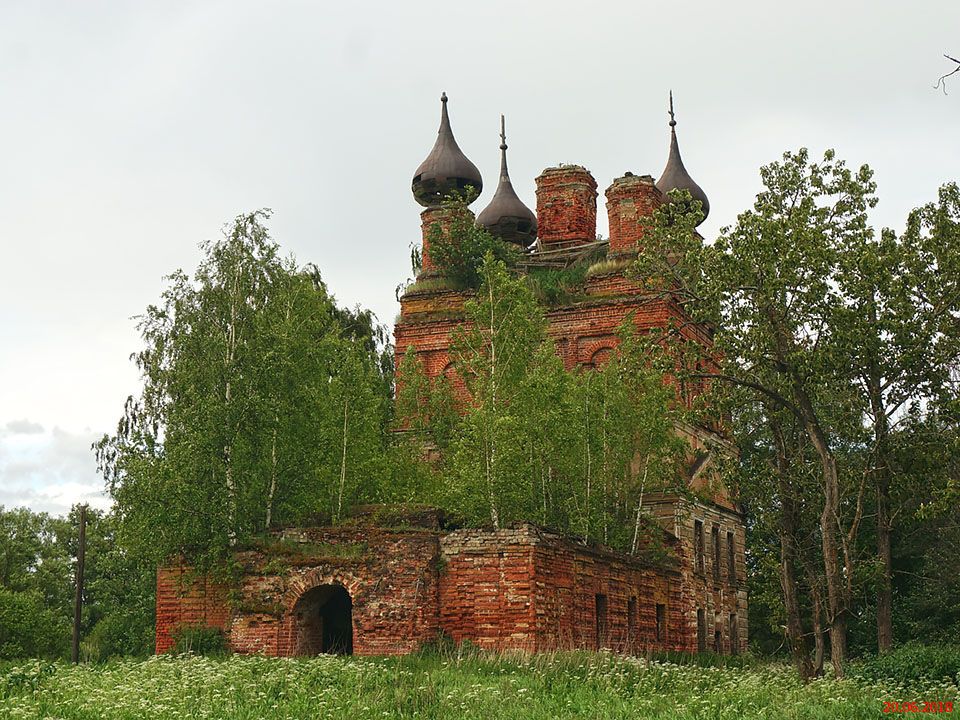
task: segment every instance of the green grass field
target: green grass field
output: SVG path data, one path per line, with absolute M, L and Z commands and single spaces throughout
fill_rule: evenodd
M 957 679 L 918 680 L 905 687 L 892 680 L 818 680 L 804 687 L 787 665 L 759 663 L 710 667 L 626 658 L 609 654 L 575 653 L 529 656 L 471 654 L 460 658 L 454 652 L 393 658 L 341 658 L 329 656 L 299 659 L 278 659 L 236 656 L 217 659 L 192 656 L 163 656 L 141 661 L 124 661 L 73 667 L 65 664 L 30 661 L 0 669 L 0 717 L 78 720 L 165 718 L 234 718 L 238 719 L 311 718 L 514 718 L 528 720 L 563 718 L 882 718 L 884 701 L 953 701 L 959 714 Z

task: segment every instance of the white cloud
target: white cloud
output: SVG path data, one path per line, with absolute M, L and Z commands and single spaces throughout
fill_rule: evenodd
M 23 420 L 6 423 L 7 432 L 0 434 L 0 504 L 7 507 L 26 506 L 36 511 L 63 514 L 74 504 L 84 502 L 101 509 L 109 507 L 111 501 L 104 491 L 103 481 L 97 473 L 90 445 L 99 435 L 90 431 L 75 433 L 56 427 L 47 432 L 37 423 Z M 11 425 L 25 429 L 20 432 L 9 432 Z
M 41 424 L 30 421 L 26 419 L 8 421 L 5 427 L 5 432 L 12 434 L 22 434 L 26 435 L 44 433 L 44 428 Z

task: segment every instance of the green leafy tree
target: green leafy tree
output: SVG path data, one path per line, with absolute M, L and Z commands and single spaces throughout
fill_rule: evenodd
M 521 437 L 522 428 L 517 410 L 523 403 L 524 380 L 531 369 L 531 363 L 544 339 L 546 326 L 544 315 L 524 283 L 509 274 L 504 264 L 488 252 L 480 269 L 482 284 L 476 298 L 465 305 L 467 323 L 453 334 L 450 353 L 456 371 L 464 381 L 471 400 L 465 412 L 455 440 L 454 466 L 461 481 L 470 482 L 477 478 L 481 479 L 490 520 L 495 529 L 500 529 L 504 504 L 513 505 L 525 481 L 518 471 L 524 467 Z
M 204 567 L 222 559 L 237 541 L 274 525 L 316 515 L 339 521 L 350 504 L 376 495 L 375 481 L 384 456 L 390 361 L 380 351 L 382 336 L 369 313 L 339 309 L 314 268 L 299 269 L 292 258 L 282 259 L 264 224 L 268 214 L 262 211 L 238 217 L 219 242 L 204 244 L 205 256 L 192 279 L 180 271 L 171 276 L 160 305 L 148 307 L 139 324 L 146 347 L 134 356 L 145 382 L 139 397 L 129 399 L 116 433 L 96 444 L 97 457 L 116 505 L 121 540 L 138 555 L 160 562 L 179 554 Z
M 478 288 L 483 280 L 483 268 L 487 254 L 507 265 L 512 264 L 519 256 L 518 249 L 496 237 L 477 225 L 463 198 L 452 196 L 441 205 L 448 219 L 446 230 L 441 223 L 435 223 L 431 228 L 427 237 L 430 259 L 443 276 L 465 288 Z
M 752 390 L 756 397 L 794 415 L 818 459 L 822 498 L 820 528 L 832 663 L 840 675 L 847 652 L 847 627 L 852 599 L 856 557 L 852 550 L 862 516 L 863 483 L 846 484 L 838 466 L 839 440 L 863 413 L 849 376 L 837 377 L 828 371 L 836 363 L 838 348 L 830 343 L 830 321 L 844 301 L 837 289 L 841 249 L 870 236 L 866 213 L 875 203 L 872 173 L 866 166 L 853 173 L 828 150 L 821 162 L 810 162 L 805 149 L 760 169 L 765 188 L 757 197 L 753 209 L 740 214 L 735 226 L 724 230 L 713 246 L 705 246 L 693 229 L 699 213 L 683 210 L 683 203 L 669 204 L 657 214 L 655 226 L 646 238 L 637 270 L 639 276 L 653 280 L 651 285 L 689 307 L 693 317 L 716 327 L 716 349 L 725 359 L 722 371 L 703 373 L 709 378 Z
M 683 445 L 676 428 L 683 414 L 673 389 L 662 380 L 666 354 L 637 336 L 631 321 L 624 324 L 619 345 L 612 352 L 608 363 L 594 371 L 566 371 L 553 343 L 545 337 L 546 319 L 525 279 L 510 274 L 504 264 L 488 253 L 480 270 L 482 283 L 476 297 L 466 304 L 466 322 L 455 334 L 450 348 L 453 365 L 467 392 L 457 409 L 451 385 L 445 377 L 428 380 L 412 351 L 406 356 L 400 370 L 399 413 L 412 433 L 430 439 L 441 454 L 439 474 L 444 478 L 444 504 L 461 509 L 468 523 L 500 526 L 518 520 L 538 520 L 545 525 L 635 552 L 646 538 L 646 522 L 641 507 L 644 490 L 661 489 L 678 478 Z
M 880 568 L 877 597 L 877 645 L 882 652 L 893 647 L 892 601 L 892 534 L 896 515 L 896 495 L 915 492 L 894 460 L 894 433 L 912 405 L 942 406 L 952 401 L 951 373 L 959 358 L 957 323 L 960 313 L 960 197 L 956 183 L 941 188 L 939 202 L 913 211 L 900 238 L 888 229 L 878 236 L 859 234 L 839 249 L 837 291 L 843 301 L 829 320 L 832 331 L 829 341 L 836 365 L 828 371 L 837 376 L 851 375 L 863 399 L 864 425 L 870 435 L 865 454 L 866 473 L 876 496 L 876 545 Z
M 913 492 L 906 476 L 894 461 L 895 432 L 910 408 L 949 405 L 951 369 L 956 366 L 957 287 L 956 188 L 942 188 L 939 203 L 914 212 L 901 238 L 886 230 L 878 238 L 868 225 L 866 212 L 876 203 L 870 169 L 849 170 L 828 151 L 821 162 L 810 162 L 804 150 L 760 170 L 766 187 L 753 207 L 709 247 L 693 232 L 698 213 L 687 211 L 683 203 L 670 203 L 657 214 L 636 271 L 653 289 L 689 307 L 694 318 L 714 325 L 717 353 L 726 359 L 723 368 L 702 375 L 734 387 L 755 411 L 738 413 L 734 419 L 755 418 L 740 429 L 742 438 L 755 434 L 773 472 L 754 477 L 756 507 L 779 514 L 767 527 L 778 529 L 781 554 L 780 572 L 789 639 L 798 659 L 807 657 L 798 588 L 804 587 L 813 599 L 806 609 L 817 640 L 821 609 L 825 613 L 834 670 L 841 674 L 855 597 L 876 582 L 878 646 L 888 648 L 892 641 L 891 532 L 905 493 Z M 864 510 L 871 490 L 876 497 L 875 535 L 879 572 L 874 578 L 862 541 Z M 806 504 L 816 493 L 822 497 L 818 527 L 819 553 L 801 539 L 812 535 Z M 815 467 L 819 485 L 812 489 L 806 480 Z M 820 577 L 827 588 L 825 603 L 817 594 Z M 807 676 L 817 668 L 816 660 L 800 670 Z M 813 569 L 813 559 L 822 565 L 822 573 Z

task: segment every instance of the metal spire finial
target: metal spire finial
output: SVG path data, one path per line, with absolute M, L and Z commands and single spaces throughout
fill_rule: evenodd
M 505 132 L 505 118 L 503 114 L 501 114 L 501 131 L 500 135 L 501 139 L 501 143 L 499 147 L 501 151 L 501 169 L 500 174 L 501 178 L 509 178 L 507 166 L 506 152 L 507 148 Z
M 673 104 L 672 88 L 669 93 L 669 110 L 670 120 L 669 125 L 671 128 L 675 127 L 677 123 L 676 123 Z
M 505 116 L 501 114 L 500 142 L 501 160 L 500 176 L 497 189 L 489 205 L 477 217 L 477 223 L 505 241 L 517 244 L 525 249 L 536 239 L 537 225 L 536 215 L 524 205 L 514 190 L 508 173 L 506 152 L 507 148 L 505 129 Z

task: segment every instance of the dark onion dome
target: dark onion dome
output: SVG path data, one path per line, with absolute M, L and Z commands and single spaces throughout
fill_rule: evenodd
M 491 233 L 505 241 L 517 244 L 524 248 L 532 244 L 536 238 L 537 230 L 537 217 L 518 197 L 513 187 L 508 173 L 506 155 L 507 146 L 505 136 L 504 118 L 501 114 L 501 167 L 498 187 L 490 203 L 477 217 L 477 224 L 483 227 Z
M 692 179 L 684 166 L 680 153 L 675 129 L 676 123 L 674 116 L 672 90 L 670 96 L 670 113 L 671 140 L 668 161 L 656 185 L 659 190 L 666 195 L 670 190 L 677 189 L 687 190 L 693 199 L 701 201 L 703 216 L 701 223 L 705 220 L 709 212 L 710 205 L 707 196 L 700 186 Z
M 439 206 L 445 197 L 451 194 L 457 194 L 466 199 L 468 203 L 477 197 L 482 189 L 482 180 L 479 170 L 463 153 L 457 144 L 451 129 L 447 109 L 447 97 L 444 92 L 441 97 L 442 107 L 441 122 L 436 142 L 430 153 L 418 168 L 412 181 L 412 191 L 417 202 L 422 206 L 431 207 Z M 466 197 L 464 191 L 468 186 L 474 189 L 472 197 Z

